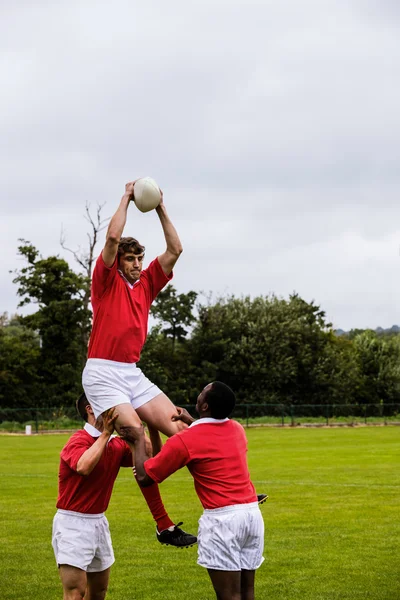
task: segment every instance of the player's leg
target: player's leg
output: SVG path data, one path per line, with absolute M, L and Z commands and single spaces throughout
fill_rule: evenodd
M 238 532 L 240 532 L 240 540 L 241 550 L 240 554 L 241 574 L 241 600 L 254 600 L 254 590 L 255 572 L 260 567 L 264 560 L 263 556 L 264 544 L 264 522 L 261 512 L 257 503 L 251 503 L 242 512 L 238 521 Z
M 155 482 L 153 485 L 146 487 L 139 487 L 144 498 L 157 525 L 157 531 L 164 531 L 174 527 L 174 523 L 170 518 L 163 504 L 158 486 Z M 133 426 L 137 427 L 141 425 L 141 421 L 135 410 L 132 407 L 130 403 L 124 403 L 122 404 L 118 404 L 115 409 L 118 415 L 115 423 L 117 431 L 119 431 L 121 426 Z M 150 442 L 147 450 L 151 449 Z
M 241 600 L 241 580 L 240 547 L 236 533 L 236 527 L 235 522 L 236 510 L 232 507 L 210 510 L 205 510 L 199 520 L 198 539 L 198 564 L 207 569 L 218 600 Z
M 157 483 L 153 483 L 152 485 L 144 487 L 139 486 L 142 494 L 156 523 L 156 536 L 159 542 L 163 544 L 179 547 L 187 547 L 191 546 L 197 542 L 197 537 L 185 532 L 178 526 L 183 523 L 174 524 L 170 518 L 164 506 Z M 116 428 L 118 432 L 120 426 L 127 425 L 139 426 L 141 422 L 138 415 L 130 404 L 117 405 L 116 410 L 118 414 L 116 421 Z M 156 432 L 151 434 L 155 436 Z
M 59 573 L 63 588 L 63 600 L 82 600 L 85 596 L 87 584 L 87 576 L 84 570 L 65 564 L 61 564 L 59 567 Z
M 133 407 L 137 412 L 141 420 L 146 422 L 149 428 L 160 431 L 169 437 L 182 430 L 188 427 L 181 421 L 172 421 L 172 416 L 177 415 L 177 411 L 175 406 L 159 387 L 152 383 L 143 373 L 140 368 L 136 367 L 129 372 L 129 381 L 131 393 L 131 402 Z
M 219 600 L 241 600 L 241 571 L 226 571 L 210 569 L 207 569 L 216 594 L 216 598 Z
M 139 417 L 151 427 L 161 432 L 165 435 L 169 437 L 188 427 L 181 421 L 172 421 L 172 416 L 177 414 L 176 407 L 166 395 L 161 392 L 137 408 L 136 409 Z
M 56 562 L 59 568 L 59 574 L 63 587 L 63 596 L 64 600 L 80 600 L 84 597 L 87 585 L 87 576 L 86 571 L 92 560 L 95 551 L 93 545 L 94 530 L 93 519 L 88 519 L 84 517 L 78 517 L 76 514 L 58 510 L 53 519 L 52 538 L 52 544 L 55 556 Z
M 118 432 L 121 426 L 132 426 L 136 427 L 141 425 L 141 421 L 131 404 L 130 387 L 126 380 L 129 372 L 128 368 L 121 369 L 116 365 L 110 365 L 107 361 L 103 364 L 97 360 L 88 361 L 83 373 L 82 382 L 86 396 L 92 408 L 96 418 L 115 407 L 118 416 L 115 425 Z M 154 519 L 159 529 L 164 530 L 174 525 L 168 515 L 162 502 L 157 484 L 145 488 L 139 487 Z
M 254 588 L 255 574 L 255 570 L 242 570 L 241 575 L 241 600 L 254 600 Z
M 149 432 L 152 455 L 152 456 L 156 456 L 160 451 L 162 447 L 162 442 L 160 434 L 160 432 L 156 429 L 147 424 L 148 432 Z
M 92 408 L 96 418 L 110 409 L 116 407 L 117 418 L 115 425 L 118 432 L 121 426 L 132 426 L 136 427 L 141 424 L 141 420 L 134 408 L 133 397 L 133 391 L 139 382 L 140 391 L 156 387 L 145 378 L 140 370 L 133 365 L 110 364 L 110 361 L 103 361 L 99 359 L 89 359 L 86 365 L 82 377 L 82 382 L 86 396 Z M 157 539 L 163 543 L 181 547 L 189 546 L 198 541 L 195 537 L 180 530 L 169 517 L 162 502 L 157 483 L 143 488 L 139 486 L 148 506 L 157 525 Z M 168 538 L 168 542 L 158 538 L 161 531 Z M 147 396 L 143 401 L 147 401 Z
M 96 572 L 87 572 L 87 590 L 83 600 L 104 600 L 108 587 L 109 578 L 110 574 L 110 568 L 103 571 L 95 573 Z

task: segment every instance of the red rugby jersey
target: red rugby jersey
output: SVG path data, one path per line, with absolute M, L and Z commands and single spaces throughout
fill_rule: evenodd
M 187 429 L 170 437 L 156 456 L 146 461 L 144 465 L 147 474 L 155 481 L 159 483 L 177 470 L 186 465 L 193 476 L 196 492 L 202 504 L 205 509 L 213 509 L 238 504 L 244 504 L 258 501 L 255 490 L 250 478 L 246 457 L 247 449 L 247 441 L 243 427 L 235 421 L 227 419 L 222 421 L 202 417 Z
M 99 461 L 91 473 L 87 476 L 79 475 L 76 471 L 77 463 L 84 452 L 94 444 L 97 438 L 91 436 L 86 430 L 82 429 L 73 435 L 62 450 L 59 471 L 59 493 L 56 506 L 61 509 L 88 514 L 97 514 L 105 512 L 109 503 L 114 483 L 121 466 L 126 467 L 132 467 L 132 455 L 128 445 L 118 437 L 111 437 Z
M 147 335 L 148 325 L 148 318 L 151 304 L 159 292 L 173 277 L 172 273 L 167 276 L 164 272 L 157 258 L 145 269 L 141 273 L 139 279 L 132 287 L 118 270 L 118 260 L 116 259 L 112 267 L 108 268 L 105 264 L 101 253 L 96 262 L 92 280 L 91 299 L 93 310 L 93 324 L 88 351 L 88 358 L 99 358 L 128 363 L 134 363 L 138 361 Z

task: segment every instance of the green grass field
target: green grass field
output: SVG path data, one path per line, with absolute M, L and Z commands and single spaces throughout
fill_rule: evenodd
M 252 478 L 259 492 L 267 492 L 271 498 L 261 507 L 266 525 L 265 561 L 256 575 L 256 599 L 261 600 L 398 600 L 400 596 L 400 429 L 395 427 L 328 429 L 249 429 L 249 462 Z M 64 435 L 42 436 L 0 436 L 1 493 L 0 600 L 54 600 L 63 596 L 51 547 L 51 528 L 55 507 L 59 453 L 68 436 Z M 130 470 L 122 469 L 118 478 L 107 515 L 109 519 L 116 557 L 107 598 L 111 600 L 213 600 L 214 596 L 206 571 L 196 565 L 196 548 L 182 550 L 162 546 L 155 540 L 155 528 Z M 161 486 L 164 502 L 172 518 L 184 521 L 184 529 L 195 533 L 201 510 L 189 473 L 184 469 Z

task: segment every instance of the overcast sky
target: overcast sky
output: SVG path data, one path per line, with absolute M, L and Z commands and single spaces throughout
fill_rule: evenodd
M 3 0 L 0 10 L 1 86 L 0 100 L 1 296 L 0 311 L 16 312 L 18 300 L 10 271 L 23 265 L 17 256 L 18 237 L 30 240 L 45 256 L 58 253 L 72 261 L 58 244 L 63 226 L 70 248 L 85 247 L 87 224 L 83 217 L 85 203 L 105 203 L 104 216 L 112 215 L 128 181 L 144 175 L 153 176 L 164 190 L 165 203 L 182 240 L 185 252 L 176 266 L 174 284 L 180 293 L 194 290 L 217 295 L 288 295 L 294 291 L 320 305 L 336 328 L 389 326 L 400 321 L 400 5 L 398 0 L 201 0 L 181 0 L 41 2 Z M 146 244 L 148 260 L 164 250 L 163 236 L 156 213 L 141 214 L 132 204 L 125 232 Z

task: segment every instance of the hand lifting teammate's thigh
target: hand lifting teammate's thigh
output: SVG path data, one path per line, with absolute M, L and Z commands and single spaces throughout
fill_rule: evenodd
M 141 420 L 137 413 L 133 408 L 130 403 L 122 403 L 118 404 L 114 407 L 114 412 L 118 414 L 117 418 L 115 422 L 115 428 L 119 434 L 121 426 L 130 426 L 139 427 L 141 424 Z M 108 409 L 102 413 L 102 417 L 109 412 L 108 411 L 112 409 Z
M 118 414 L 117 418 L 115 422 L 115 428 L 119 434 L 120 432 L 120 426 L 127 426 L 140 427 L 142 423 L 141 419 L 138 415 L 135 409 L 128 403 L 122 403 L 115 406 L 114 411 Z M 151 456 L 153 455 L 152 445 L 150 440 L 146 434 L 146 446 L 148 455 Z M 102 413 L 103 417 L 111 409 L 108 409 Z
M 151 400 L 142 405 L 136 409 L 138 417 L 147 423 L 151 427 L 159 431 L 169 437 L 188 427 L 181 421 L 172 421 L 172 416 L 177 415 L 177 411 L 175 406 L 171 401 L 164 393 L 160 393 Z

